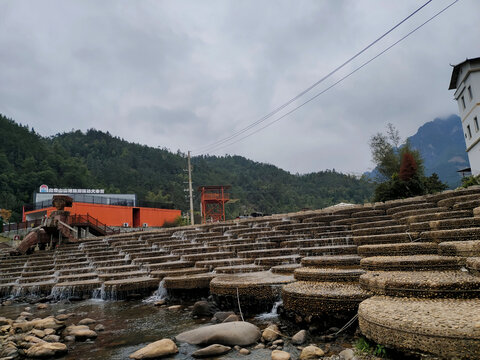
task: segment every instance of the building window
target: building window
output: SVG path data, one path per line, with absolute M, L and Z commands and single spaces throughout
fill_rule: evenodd
M 476 117 L 474 117 L 474 124 L 476 132 L 480 131 L 479 130 L 478 118 Z
M 473 96 L 471 86 L 468 86 L 468 92 L 470 100 L 474 99 L 473 98 Z
M 471 139 L 472 135 L 470 125 L 467 125 L 468 138 Z
M 461 100 L 463 108 L 464 110 L 466 108 L 464 96 L 461 96 Z

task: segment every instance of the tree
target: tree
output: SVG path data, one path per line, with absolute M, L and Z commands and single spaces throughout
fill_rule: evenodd
M 377 170 L 380 175 L 374 194 L 374 201 L 385 201 L 427 194 L 445 190 L 449 187 L 440 181 L 437 174 L 432 174 L 429 178 L 424 175 L 423 159 L 417 150 L 413 150 L 407 140 L 403 145 L 399 146 L 400 141 L 399 132 L 392 124 L 387 124 L 387 134 L 378 133 L 371 137 L 369 144 L 372 152 L 372 158 Z

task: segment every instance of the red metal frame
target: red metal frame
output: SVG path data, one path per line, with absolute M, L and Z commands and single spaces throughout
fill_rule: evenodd
M 232 187 L 228 185 L 221 185 L 219 186 L 202 186 L 197 189 L 201 192 L 201 195 L 202 223 L 212 222 L 216 222 L 225 221 L 225 205 L 230 199 L 230 195 L 227 191 Z

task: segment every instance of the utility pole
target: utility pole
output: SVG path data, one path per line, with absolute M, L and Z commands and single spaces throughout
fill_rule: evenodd
M 191 170 L 191 160 L 190 151 L 188 151 L 188 173 L 189 189 L 190 207 L 190 211 L 191 225 L 194 225 L 194 218 L 193 199 L 192 181 Z

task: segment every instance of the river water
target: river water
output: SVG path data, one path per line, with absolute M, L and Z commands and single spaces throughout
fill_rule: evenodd
M 105 327 L 105 331 L 98 333 L 98 337 L 95 341 L 68 343 L 69 353 L 59 359 L 72 360 L 101 360 L 110 359 L 114 360 L 127 359 L 130 354 L 152 342 L 165 338 L 172 338 L 182 332 L 204 325 L 210 324 L 210 319 L 192 319 L 190 312 L 187 308 L 176 311 L 170 310 L 139 301 L 117 301 L 87 300 L 82 302 L 72 303 L 62 303 L 50 304 L 47 310 L 37 310 L 35 305 L 23 304 L 16 304 L 0 307 L 0 316 L 16 319 L 26 306 L 30 306 L 34 317 L 45 317 L 51 315 L 57 315 L 61 309 L 65 309 L 65 313 L 75 313 L 74 323 L 86 317 L 94 319 Z M 280 325 L 292 325 L 284 323 L 274 314 L 265 314 L 252 319 L 245 319 L 263 328 L 268 323 L 275 322 Z M 186 344 L 179 344 L 179 353 L 173 358 L 178 359 L 194 359 L 190 356 L 198 347 Z M 270 359 L 271 350 L 265 349 L 256 350 L 249 348 L 252 352 L 247 359 Z M 224 356 L 221 359 L 242 359 L 246 357 L 233 350 Z M 291 345 L 287 344 L 284 349 L 292 354 L 294 358 L 298 357 L 300 351 Z M 325 349 L 325 343 L 317 342 L 319 346 Z M 288 332 L 292 332 L 299 329 L 292 329 Z

